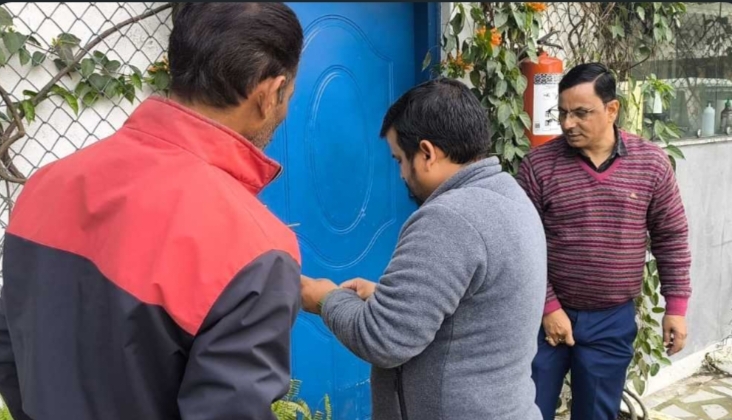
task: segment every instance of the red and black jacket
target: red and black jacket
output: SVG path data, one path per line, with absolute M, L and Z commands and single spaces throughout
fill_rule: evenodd
M 300 258 L 295 235 L 257 200 L 257 193 L 277 176 L 281 168 L 239 135 L 172 102 L 161 99 L 149 99 L 142 103 L 117 133 L 66 158 L 43 167 L 27 183 L 14 208 L 5 238 L 3 268 L 4 283 L 0 303 L 0 391 L 16 420 L 31 419 L 117 420 L 196 419 L 273 419 L 269 404 L 284 395 L 289 387 L 291 329 L 300 306 Z

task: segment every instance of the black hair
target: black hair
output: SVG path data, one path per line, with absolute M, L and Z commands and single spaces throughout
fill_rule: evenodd
M 615 78 L 608 68 L 604 65 L 600 63 L 585 63 L 574 67 L 564 75 L 559 84 L 559 93 L 584 83 L 594 82 L 594 89 L 597 96 L 605 103 L 617 99 L 616 82 Z
M 186 100 L 201 103 L 220 108 L 237 105 L 250 94 L 255 86 L 268 78 L 285 75 L 290 82 L 295 77 L 303 46 L 303 29 L 293 10 L 283 3 L 233 3 L 190 3 L 176 4 L 172 32 L 170 36 L 168 49 L 171 78 L 171 91 Z
M 437 78 L 423 83 L 411 89 L 401 96 L 389 109 L 384 118 L 380 135 L 384 138 L 391 127 L 395 130 L 399 147 L 403 150 L 407 158 L 412 161 L 419 148 L 420 141 L 427 140 L 443 151 L 454 163 L 462 164 L 488 156 L 491 144 L 491 136 L 487 112 L 476 97 L 465 84 L 455 80 L 444 78 Z

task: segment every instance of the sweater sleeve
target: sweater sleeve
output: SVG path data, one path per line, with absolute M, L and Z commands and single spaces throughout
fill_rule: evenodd
M 380 368 L 392 368 L 402 365 L 423 351 L 434 339 L 444 320 L 453 314 L 469 287 L 480 265 L 488 264 L 485 244 L 477 230 L 461 216 L 447 207 L 433 204 L 418 211 L 403 231 L 393 256 L 374 294 L 364 302 L 354 292 L 347 290 L 338 290 L 330 294 L 323 304 L 322 316 L 325 323 L 342 343 L 359 357 Z
M 661 294 L 666 298 L 666 313 L 670 315 L 685 315 L 688 301 L 691 294 L 690 279 L 690 272 L 691 258 L 688 241 L 688 224 L 678 186 L 675 178 L 673 169 L 668 159 L 664 159 L 663 173 L 659 179 L 649 206 L 647 217 L 647 223 L 650 235 L 652 255 L 656 258 L 661 285 Z
M 542 190 L 540 183 L 531 165 L 530 157 L 526 157 L 521 164 L 516 179 L 536 208 L 543 223 L 544 221 L 543 207 Z M 558 310 L 562 307 L 554 292 L 551 282 L 548 279 L 546 298 L 543 315 L 547 315 Z

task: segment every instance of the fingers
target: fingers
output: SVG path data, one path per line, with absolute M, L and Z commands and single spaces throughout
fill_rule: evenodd
M 355 280 L 349 280 L 342 283 L 341 283 L 340 287 L 343 288 L 352 290 L 357 291 L 358 289 L 358 280 L 353 279 Z
M 571 329 L 569 329 L 565 336 L 565 342 L 567 346 L 571 347 L 575 345 L 575 340 L 574 342 L 573 334 Z
M 664 326 L 663 331 L 663 343 L 664 347 L 669 348 L 671 345 L 672 340 L 671 337 L 671 328 L 666 326 Z
M 673 355 L 683 350 L 685 346 L 686 334 L 677 332 L 672 332 L 673 338 L 671 341 L 670 349 L 668 351 L 669 356 Z

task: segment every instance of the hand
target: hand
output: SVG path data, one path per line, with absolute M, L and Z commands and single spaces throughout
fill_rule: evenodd
M 320 304 L 328 294 L 339 287 L 331 281 L 326 279 L 316 280 L 301 274 L 301 290 L 303 310 L 307 312 L 320 315 Z
M 341 288 L 349 289 L 355 291 L 362 300 L 367 300 L 375 292 L 377 284 L 373 282 L 360 278 L 354 278 L 356 279 L 349 280 L 345 282 L 340 285 Z
M 685 346 L 685 341 L 687 337 L 687 330 L 685 318 L 686 317 L 674 315 L 665 315 L 662 320 L 663 336 L 663 342 L 669 356 L 671 356 L 681 351 Z
M 573 338 L 572 327 L 571 322 L 563 308 L 558 310 L 544 316 L 543 321 L 543 326 L 546 336 L 546 340 L 551 346 L 555 347 L 560 344 L 565 344 L 568 346 L 574 346 L 575 342 Z

